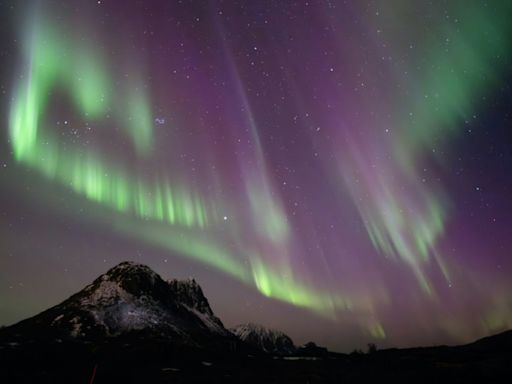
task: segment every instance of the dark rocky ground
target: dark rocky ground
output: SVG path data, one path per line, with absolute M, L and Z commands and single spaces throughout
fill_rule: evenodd
M 489 383 L 503 383 L 512 382 L 512 330 L 465 346 L 383 350 L 365 354 L 341 354 L 331 353 L 322 357 L 275 357 L 261 353 L 252 354 L 245 351 L 221 351 L 180 347 L 154 341 L 141 342 L 139 338 L 132 340 L 128 337 L 99 345 L 67 342 L 26 344 L 22 347 L 3 345 L 0 351 L 0 383 L 90 383 L 94 372 L 93 383 L 188 383 L 192 382 L 253 383 L 338 383 L 377 382 L 435 383 L 439 382 L 462 383 L 474 382 Z

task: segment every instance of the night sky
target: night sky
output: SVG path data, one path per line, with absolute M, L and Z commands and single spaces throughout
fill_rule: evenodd
M 0 324 L 9 325 L 58 303 L 122 260 L 146 263 L 164 278 L 193 277 L 200 283 L 215 312 L 227 326 L 250 321 L 287 332 L 298 344 L 311 340 L 335 350 L 349 351 L 372 342 L 380 347 L 462 343 L 512 327 L 512 24 L 512 1 L 116 1 L 0 1 L 0 111 L 2 131 L 0 150 Z

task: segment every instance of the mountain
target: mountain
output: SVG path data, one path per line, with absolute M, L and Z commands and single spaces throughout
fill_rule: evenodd
M 166 340 L 196 346 L 201 346 L 211 342 L 232 343 L 235 339 L 214 314 L 201 288 L 193 279 L 165 281 L 147 266 L 131 262 L 122 262 L 99 277 L 86 287 L 63 302 L 39 314 L 0 331 L 0 339 L 17 339 L 52 340 L 57 339 L 79 341 L 96 341 L 130 335 L 139 337 Z
M 141 383 L 186 383 L 195 382 L 252 383 L 271 382 L 316 383 L 388 381 L 399 382 L 508 382 L 512 374 L 512 330 L 461 346 L 376 350 L 371 353 L 342 354 L 331 352 L 311 342 L 297 349 L 290 338 L 283 333 L 252 324 L 240 325 L 228 331 L 213 312 L 199 284 L 194 279 L 166 281 L 146 266 L 130 262 L 123 262 L 106 272 L 80 291 L 63 302 L 35 316 L 0 330 L 0 383 Z
M 297 350 L 291 338 L 282 332 L 269 329 L 259 325 L 249 323 L 247 324 L 242 324 L 230 329 L 231 332 L 244 342 L 256 347 L 267 353 L 278 355 L 288 355 L 292 354 Z

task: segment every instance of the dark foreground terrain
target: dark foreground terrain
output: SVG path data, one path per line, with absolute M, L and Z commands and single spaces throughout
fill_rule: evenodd
M 154 342 L 131 344 L 129 340 L 98 346 L 80 343 L 62 343 L 26 345 L 22 349 L 16 346 L 4 347 L 0 350 L 0 382 L 5 383 L 180 383 L 203 382 L 246 383 L 326 383 L 389 382 L 445 382 L 456 383 L 479 382 L 512 382 L 512 332 L 509 331 L 465 346 L 385 350 L 367 354 L 353 354 L 347 355 L 331 353 L 323 357 L 301 357 L 295 356 L 279 357 L 262 354 L 251 355 L 234 351 L 230 353 L 201 350 L 183 349 Z

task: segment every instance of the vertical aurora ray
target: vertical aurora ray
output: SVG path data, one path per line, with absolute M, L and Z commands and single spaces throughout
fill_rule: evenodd
M 380 138 L 383 127 L 374 127 L 375 135 L 362 140 L 349 135 L 345 139 L 348 144 L 340 160 L 340 166 L 345 182 L 367 230 L 369 238 L 376 249 L 384 255 L 394 257 L 408 265 L 425 292 L 433 295 L 432 284 L 427 276 L 433 260 L 437 264 L 445 278 L 450 281 L 449 267 L 437 247 L 444 232 L 449 213 L 450 203 L 443 186 L 433 180 L 426 181 L 423 168 L 426 159 L 435 158 L 442 163 L 443 159 L 439 155 L 450 139 L 463 129 L 464 119 L 473 114 L 478 102 L 495 84 L 510 48 L 507 37 L 510 32 L 504 10 L 497 18 L 492 12 L 469 5 L 453 5 L 452 11 L 460 21 L 454 27 L 443 30 L 418 44 L 429 64 L 427 69 L 407 68 L 419 84 L 407 84 L 420 90 L 420 97 L 405 100 L 395 113 L 399 117 L 387 137 Z M 442 37 L 451 44 L 449 48 L 435 40 Z M 395 37 L 383 35 L 383 41 Z M 399 25 L 404 20 L 394 20 Z
M 267 162 L 264 155 L 257 122 L 250 101 L 244 88 L 241 76 L 234 61 L 232 48 L 225 43 L 225 31 L 216 19 L 216 27 L 221 38 L 224 56 L 227 66 L 230 70 L 234 91 L 244 113 L 240 118 L 242 125 L 247 127 L 247 141 L 252 144 L 247 156 L 249 160 L 240 157 L 239 163 L 246 165 L 241 167 L 241 172 L 245 187 L 245 193 L 248 203 L 250 220 L 255 231 L 254 237 L 259 240 L 260 245 L 249 251 L 249 255 L 252 282 L 262 295 L 288 302 L 299 307 L 309 307 L 322 313 L 332 316 L 337 310 L 349 308 L 344 299 L 337 293 L 320 294 L 304 288 L 296 280 L 291 253 L 291 245 L 294 240 L 289 225 L 289 220 L 282 201 L 270 175 Z M 242 247 L 249 248 L 245 243 Z M 243 239 L 238 241 L 243 245 Z
M 125 120 L 125 125 L 128 129 L 128 132 L 134 143 L 138 152 L 142 154 L 147 154 L 152 148 L 154 137 L 152 123 L 153 125 L 152 113 L 149 106 L 148 97 L 143 90 L 143 86 L 140 83 L 129 90 L 126 102 L 125 112 L 121 112 L 126 115 Z

